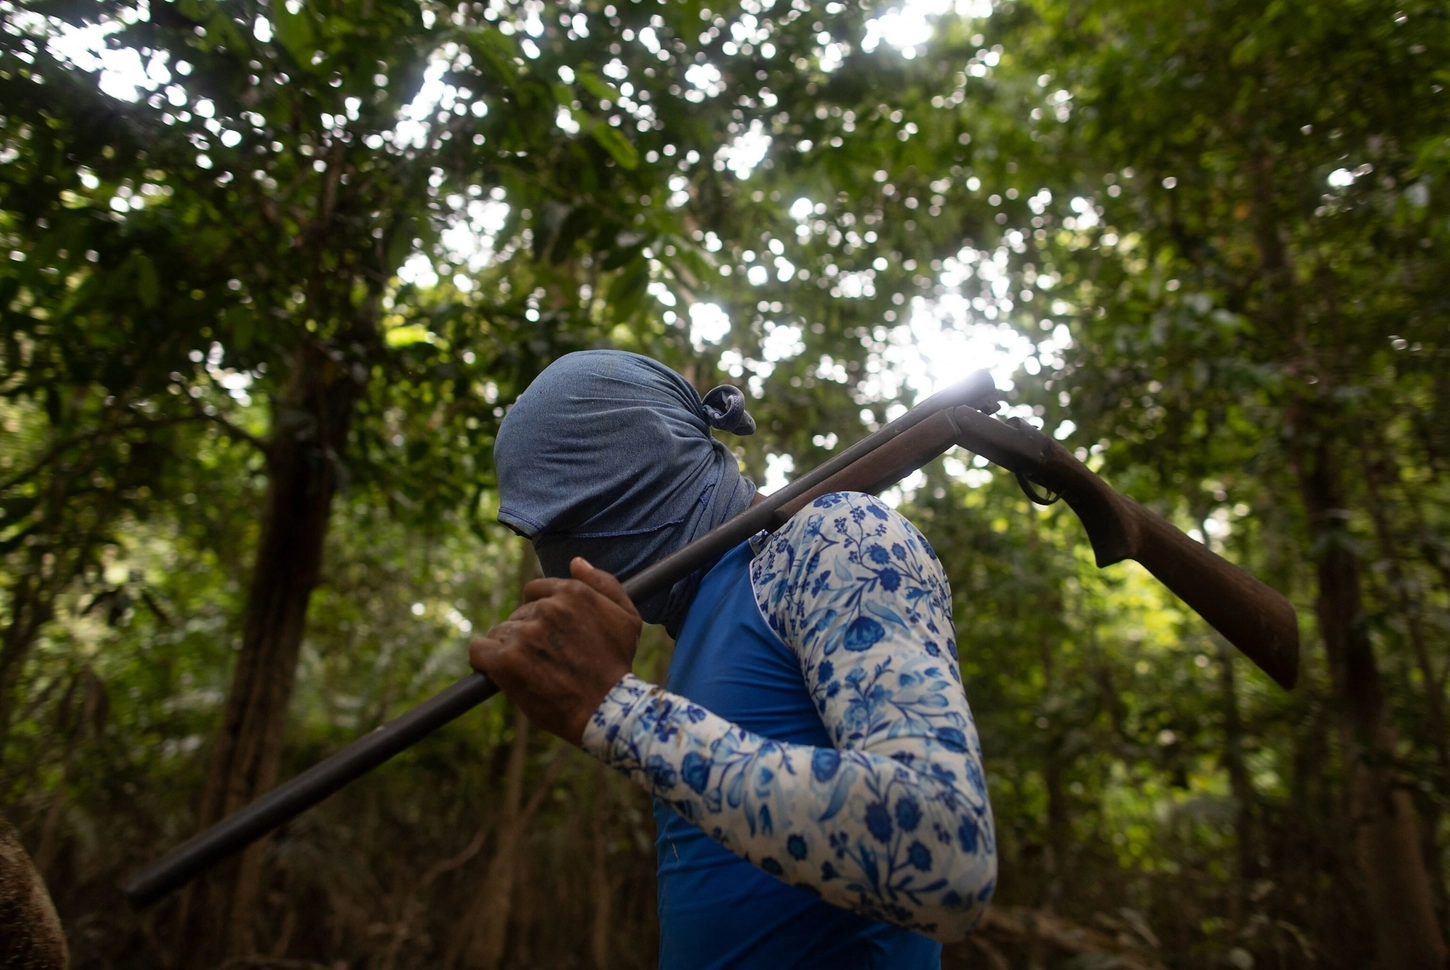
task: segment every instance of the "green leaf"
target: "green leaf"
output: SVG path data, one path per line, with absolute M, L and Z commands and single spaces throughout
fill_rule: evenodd
M 595 140 L 604 147 L 620 166 L 628 170 L 635 170 L 640 162 L 637 150 L 622 132 L 602 121 L 595 121 L 592 131 Z
M 646 234 L 630 230 L 624 230 L 613 235 L 612 244 L 598 244 L 605 252 L 601 268 L 607 271 L 617 269 L 637 258 L 651 237 Z
M 214 0 L 182 0 L 178 6 L 183 15 L 204 25 L 206 30 L 205 40 L 201 42 L 202 49 L 209 49 L 218 46 L 236 49 L 245 49 L 248 41 L 237 28 L 225 5 Z
M 718 274 L 718 267 L 714 260 L 702 251 L 682 243 L 678 248 L 673 267 L 676 274 L 684 282 L 688 282 L 692 288 L 698 287 L 702 281 L 711 279 Z
M 615 319 L 622 322 L 633 317 L 639 306 L 646 291 L 649 281 L 648 263 L 642 257 L 631 262 L 614 280 L 610 286 L 606 296 L 606 300 Z
M 418 227 L 413 219 L 405 217 L 399 220 L 387 242 L 387 265 L 390 271 L 394 272 L 401 267 L 413 250 L 412 240 Z
M 309 15 L 304 5 L 297 14 L 290 13 L 285 2 L 274 0 L 272 11 L 275 38 L 300 66 L 310 71 L 312 67 L 311 60 L 316 48 L 314 31 Z
M 581 69 L 576 72 L 576 79 L 589 93 L 602 100 L 619 101 L 620 93 L 615 87 L 588 70 Z
M 388 346 L 396 348 L 433 341 L 433 335 L 422 324 L 411 324 L 393 328 L 387 331 L 384 338 Z
M 577 207 L 572 210 L 560 229 L 550 250 L 550 260 L 556 265 L 567 259 L 579 238 L 588 231 L 594 213 L 587 207 Z
M 156 308 L 159 302 L 159 281 L 157 272 L 153 261 L 145 255 L 138 253 L 131 257 L 132 264 L 136 282 L 136 293 L 142 304 L 148 310 Z
M 467 41 L 469 47 L 476 60 L 480 60 L 490 68 L 497 79 L 510 88 L 514 87 L 518 80 L 518 72 L 514 60 L 518 53 L 516 44 L 497 30 L 493 29 L 481 29 L 470 34 Z
M 257 335 L 256 314 L 245 307 L 234 307 L 225 313 L 227 322 L 232 329 L 232 337 L 231 346 L 238 351 L 245 351 L 251 346 Z

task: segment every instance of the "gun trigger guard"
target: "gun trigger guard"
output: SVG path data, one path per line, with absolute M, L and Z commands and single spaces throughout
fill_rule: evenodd
M 1061 499 L 1061 494 L 1044 494 L 1038 491 L 1034 483 L 1029 479 L 1024 471 L 1018 470 L 1015 474 L 1017 482 L 1030 501 L 1039 506 L 1045 507 L 1053 505 Z

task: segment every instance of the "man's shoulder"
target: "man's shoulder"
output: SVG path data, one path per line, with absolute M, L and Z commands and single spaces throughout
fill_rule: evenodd
M 771 628 L 787 643 L 799 647 L 849 612 L 857 612 L 869 603 L 889 610 L 891 602 L 905 599 L 908 610 L 921 596 L 930 595 L 949 601 L 949 592 L 942 566 L 928 541 L 906 518 L 877 497 L 852 491 L 823 494 L 796 514 L 768 539 L 751 562 L 751 583 L 759 609 Z
M 883 552 L 890 553 L 889 543 L 899 542 L 935 562 L 938 558 L 927 540 L 911 522 L 880 498 L 866 493 L 843 491 L 822 495 L 797 512 L 787 523 L 760 544 L 755 561 L 775 559 L 795 563 L 804 552 L 820 553 L 833 548 L 874 556 L 879 562 Z

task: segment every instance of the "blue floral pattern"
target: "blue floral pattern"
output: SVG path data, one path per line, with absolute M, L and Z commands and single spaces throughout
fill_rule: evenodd
M 783 744 L 748 732 L 678 696 L 628 675 L 606 696 L 585 733 L 584 748 L 627 774 L 731 851 L 779 878 L 845 908 L 950 942 L 974 928 L 993 890 L 996 871 L 995 838 L 976 729 L 961 686 L 947 583 L 934 551 L 913 525 L 872 496 L 835 492 L 817 500 L 766 541 L 751 563 L 752 589 L 766 623 L 798 657 L 806 684 L 836 748 Z

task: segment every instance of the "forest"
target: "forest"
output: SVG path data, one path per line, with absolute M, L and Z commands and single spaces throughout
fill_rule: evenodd
M 573 349 L 619 347 L 666 361 L 702 390 L 727 381 L 745 390 L 760 433 L 731 441 L 745 474 L 770 491 L 978 367 L 992 370 L 1010 412 L 1045 430 L 1117 487 L 1291 598 L 1304 644 L 1297 688 L 1284 692 L 1134 563 L 1100 569 L 1071 510 L 1030 504 L 1012 476 L 961 450 L 929 464 L 886 495 L 927 535 L 949 574 L 964 685 L 981 736 L 999 846 L 1000 884 L 982 927 L 943 956 L 949 968 L 1443 968 L 1450 894 L 1450 9 L 1428 0 L 707 0 L 0 0 L 0 807 L 50 889 L 77 970 L 645 968 L 657 963 L 653 823 L 648 795 L 498 700 L 468 714 L 160 905 L 133 910 L 118 887 L 147 861 L 467 673 L 467 642 L 511 612 L 533 565 L 524 542 L 498 523 L 492 442 L 505 410 L 546 364 Z M 662 680 L 672 643 L 648 627 L 635 672 Z

